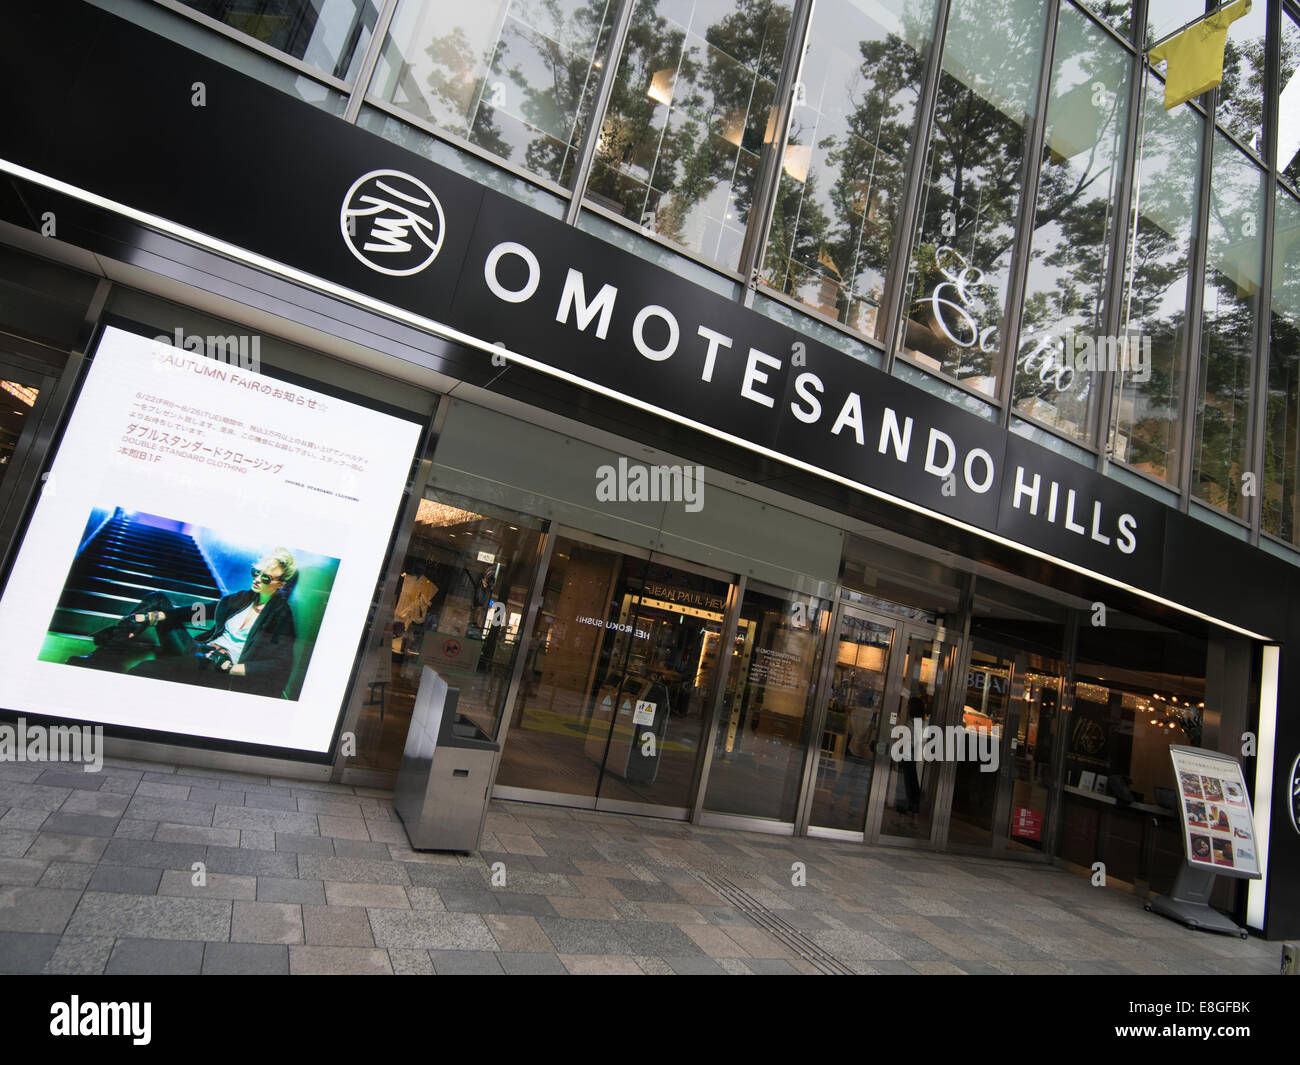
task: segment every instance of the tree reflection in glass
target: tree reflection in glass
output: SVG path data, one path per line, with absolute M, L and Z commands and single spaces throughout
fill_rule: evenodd
M 884 0 L 867 11 L 850 0 L 827 0 L 815 6 L 802 71 L 802 87 L 797 89 L 764 267 L 764 283 L 865 334 L 879 335 L 878 312 L 894 238 L 908 152 L 914 136 L 916 107 L 935 20 L 934 0 Z
M 506 0 L 482 4 L 458 4 L 445 0 L 403 0 L 396 11 L 370 90 L 380 98 L 527 171 L 561 184 L 569 180 L 589 117 L 600 72 L 597 62 L 607 46 L 611 0 Z
M 1294 544 L 1300 543 L 1300 492 L 1296 491 L 1300 475 L 1300 202 L 1283 190 L 1279 190 L 1276 205 L 1270 334 L 1268 401 L 1264 456 L 1264 482 L 1262 487 L 1263 529 Z
M 1256 344 L 1256 308 L 1261 285 L 1264 189 L 1262 172 L 1222 135 L 1216 133 L 1211 191 L 1196 434 L 1193 492 L 1199 499 L 1244 518 L 1249 498 L 1242 492 L 1248 459 L 1251 394 L 1251 370 Z
M 1151 74 L 1146 85 L 1134 209 L 1137 213 L 1136 239 L 1128 265 L 1121 335 L 1140 337 L 1144 348 L 1150 342 L 1150 364 L 1124 367 L 1115 376 L 1116 394 L 1110 431 L 1112 455 L 1157 479 L 1176 484 L 1179 476 L 1179 434 L 1184 376 L 1186 371 L 1185 329 L 1188 264 L 1198 184 L 1198 161 L 1204 122 L 1188 103 L 1167 112 L 1163 109 L 1163 81 Z
M 772 138 L 772 104 L 789 25 L 790 4 L 767 0 L 637 0 L 586 193 L 588 200 L 624 217 L 667 240 L 727 268 L 736 268 L 752 202 L 761 146 Z
M 932 142 L 929 150 L 918 234 L 914 242 L 902 349 L 924 366 L 955 378 L 979 392 L 993 396 L 997 389 L 999 338 L 1021 191 L 1025 132 L 1033 113 L 1043 53 L 1045 6 L 1034 0 L 954 0 L 949 20 Z
M 1046 129 L 1013 391 L 1016 409 L 1076 438 L 1088 438 L 1096 398 L 1095 381 L 1099 360 L 1116 360 L 1115 350 L 1104 345 L 1099 351 L 1109 249 L 1122 225 L 1113 214 L 1129 96 L 1129 56 L 1123 48 L 1067 4 L 1061 10 L 1054 60 Z

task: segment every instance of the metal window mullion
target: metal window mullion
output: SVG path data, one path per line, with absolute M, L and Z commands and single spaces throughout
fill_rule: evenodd
M 377 19 L 369 42 L 342 116 L 345 122 L 355 123 L 377 66 L 399 0 L 386 0 Z
M 808 42 L 814 0 L 795 0 L 780 71 L 774 92 L 773 103 L 774 112 L 771 141 L 762 145 L 754 201 L 751 205 L 739 261 L 739 272 L 747 280 L 739 295 L 748 303 L 756 286 L 770 232 L 772 215 L 778 195 L 782 165 L 793 109 L 793 98 L 802 67 L 802 61 Z
M 887 269 L 879 321 L 884 322 L 884 335 L 880 337 L 885 347 L 884 371 L 892 374 L 899 336 L 902 330 L 902 318 L 909 278 L 911 253 L 919 224 L 918 214 L 928 167 L 927 161 L 934 124 L 947 29 L 953 0 L 938 0 L 930 53 L 917 103 L 917 113 L 906 163 L 906 183 L 896 219 L 894 246 Z
M 1190 256 L 1185 335 L 1186 367 L 1180 415 L 1179 462 L 1178 489 L 1180 493 L 1179 510 L 1189 514 L 1193 471 L 1196 460 L 1194 455 L 1199 401 L 1205 279 L 1208 255 L 1208 237 L 1214 140 L 1214 116 L 1219 94 L 1216 88 L 1202 117 L 1203 134 L 1199 162 L 1198 202 Z
M 1268 411 L 1269 381 L 1271 365 L 1271 305 L 1277 187 L 1275 173 L 1280 118 L 1281 10 L 1278 4 L 1269 4 L 1266 15 L 1266 55 L 1263 145 L 1265 193 L 1263 217 L 1261 221 L 1263 242 L 1255 351 L 1253 360 L 1251 444 L 1247 469 L 1256 473 L 1255 494 L 1249 498 L 1250 545 L 1259 546 L 1262 528 Z
M 598 86 L 569 188 L 570 200 L 564 219 L 567 224 L 575 226 L 581 209 L 585 190 L 594 162 L 599 140 L 599 135 L 614 87 L 618 68 L 630 26 L 635 0 L 618 0 L 618 8 L 604 60 L 604 67 Z
M 1016 357 L 1020 333 L 1020 318 L 1023 308 L 1031 248 L 1037 214 L 1037 201 L 1054 59 L 1054 52 L 1059 22 L 1061 0 L 1048 0 L 1039 84 L 1035 103 L 1036 109 L 1030 128 L 1022 164 L 1021 200 L 1017 233 L 1010 261 L 1008 290 L 1005 297 L 998 372 L 997 392 L 1000 404 L 999 425 L 1004 429 L 1009 426 L 1012 409 Z
M 1139 47 L 1131 56 L 1129 95 L 1126 131 L 1119 172 L 1121 176 L 1115 208 L 1116 231 L 1110 248 L 1109 280 L 1105 295 L 1103 325 L 1104 334 L 1117 338 L 1124 323 L 1122 311 L 1125 286 L 1131 282 L 1127 269 L 1130 239 L 1136 240 L 1135 232 L 1130 238 L 1130 213 L 1141 206 L 1134 203 L 1133 186 L 1139 179 L 1136 170 L 1139 153 L 1140 120 L 1145 102 L 1145 52 L 1139 46 L 1145 37 L 1148 4 L 1141 2 L 1135 6 L 1132 29 L 1133 39 Z M 1091 437 L 1097 449 L 1097 471 L 1104 474 L 1109 457 L 1109 432 L 1114 403 L 1116 368 L 1105 368 L 1096 372 L 1099 383 L 1098 401 L 1092 415 Z

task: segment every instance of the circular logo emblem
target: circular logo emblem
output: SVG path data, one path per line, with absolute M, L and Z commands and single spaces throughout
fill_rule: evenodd
M 441 248 L 445 232 L 445 218 L 438 199 L 427 185 L 410 175 L 394 170 L 376 170 L 362 176 L 352 185 L 344 199 L 340 215 L 341 232 L 352 254 L 369 268 L 391 276 L 405 276 L 419 273 L 434 260 Z
M 1290 795 L 1290 810 L 1293 827 L 1300 833 L 1300 754 L 1293 764 L 1289 781 Z
M 449 639 L 444 642 L 442 649 L 444 657 L 453 658 L 458 656 L 461 650 L 461 643 L 457 640 L 453 639 Z

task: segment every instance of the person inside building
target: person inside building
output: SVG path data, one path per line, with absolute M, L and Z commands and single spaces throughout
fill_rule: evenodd
M 119 622 L 95 635 L 97 651 L 69 663 L 115 670 L 123 653 L 133 651 L 144 633 L 152 626 L 158 641 L 157 655 L 128 669 L 129 675 L 194 684 L 280 698 L 293 668 L 296 631 L 287 591 L 298 575 L 294 556 L 284 548 L 275 548 L 251 568 L 251 588 L 227 595 L 217 602 L 211 626 L 193 634 L 188 627 L 198 617 L 201 624 L 209 615 L 206 605 L 196 616 L 195 604 L 174 605 L 163 592 L 150 593 Z

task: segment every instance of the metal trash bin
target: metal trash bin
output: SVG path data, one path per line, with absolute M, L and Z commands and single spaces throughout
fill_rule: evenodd
M 393 800 L 413 849 L 470 852 L 478 849 L 483 835 L 493 763 L 500 747 L 467 718 L 457 713 L 459 690 L 451 687 L 432 669 L 426 666 L 421 676 Z

